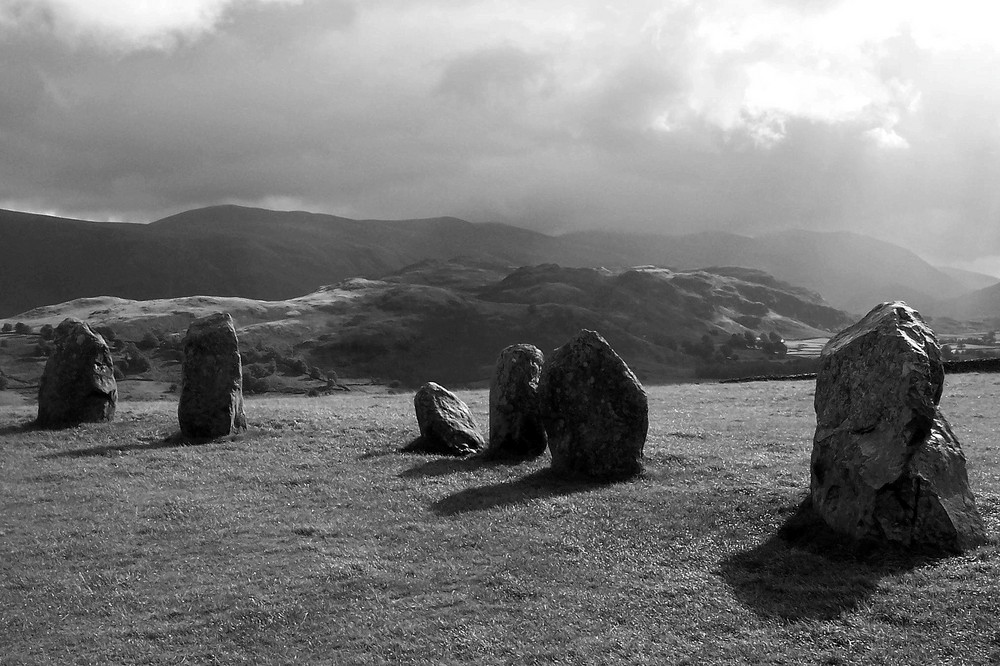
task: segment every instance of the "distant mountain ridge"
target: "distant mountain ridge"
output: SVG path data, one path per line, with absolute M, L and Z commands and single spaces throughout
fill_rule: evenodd
M 8 317 L 37 306 L 102 295 L 142 300 L 197 295 L 234 296 L 268 300 L 292 298 L 350 277 L 386 275 L 418 261 L 465 256 L 512 267 L 552 262 L 562 266 L 623 268 L 652 264 L 685 270 L 721 265 L 766 271 L 778 279 L 820 294 L 833 306 L 860 314 L 882 300 L 902 299 L 927 312 L 943 299 L 954 299 L 970 291 L 966 285 L 903 248 L 855 234 L 796 231 L 775 233 L 753 238 L 720 231 L 675 236 L 610 232 L 581 232 L 555 236 L 501 224 L 476 224 L 450 217 L 392 221 L 351 219 L 316 213 L 275 211 L 226 205 L 186 211 L 146 225 L 91 222 L 0 210 L 0 316 Z

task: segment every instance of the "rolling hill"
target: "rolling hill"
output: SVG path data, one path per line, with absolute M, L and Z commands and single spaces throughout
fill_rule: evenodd
M 511 270 L 496 264 L 424 261 L 376 280 L 353 278 L 297 298 L 276 301 L 204 296 L 140 301 L 109 297 L 77 300 L 24 312 L 18 319 L 36 328 L 74 316 L 96 325 L 110 326 L 121 339 L 138 340 L 148 331 L 156 331 L 161 340 L 169 333 L 183 332 L 193 318 L 221 309 L 232 313 L 243 345 L 276 348 L 343 376 L 397 379 L 411 385 L 429 380 L 466 384 L 490 378 L 497 353 L 508 344 L 531 342 L 545 351 L 557 347 L 583 327 L 599 330 L 642 378 L 656 380 L 689 375 L 699 358 L 698 344 L 708 337 L 712 356 L 732 334 L 775 333 L 786 338 L 822 337 L 850 323 L 849 316 L 820 302 L 816 296 L 756 271 L 741 269 L 681 272 L 651 267 L 615 271 L 544 264 Z M 745 360 L 765 358 L 759 350 L 740 351 Z
M 269 300 L 289 299 L 350 277 L 380 277 L 422 260 L 461 257 L 512 267 L 553 262 L 562 266 L 620 269 L 640 265 L 668 266 L 680 270 L 724 266 L 762 270 L 783 281 L 820 293 L 834 307 L 860 314 L 881 300 L 902 299 L 929 313 L 941 299 L 953 299 L 970 291 L 966 284 L 900 247 L 855 234 L 791 231 L 752 237 L 716 232 L 674 236 L 629 234 L 614 232 L 583 232 L 553 236 L 502 224 L 475 224 L 449 217 L 400 221 L 360 220 L 303 212 L 281 212 L 227 205 L 192 210 L 145 225 L 89 222 L 0 210 L 0 316 L 10 316 L 30 308 L 85 297 L 110 296 L 141 300 L 199 295 L 230 296 Z

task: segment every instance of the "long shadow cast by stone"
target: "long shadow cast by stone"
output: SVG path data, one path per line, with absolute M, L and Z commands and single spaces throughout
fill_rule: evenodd
M 764 543 L 754 548 L 733 554 L 721 563 L 721 574 L 740 600 L 762 617 L 796 621 L 801 620 L 830 620 L 856 607 L 875 593 L 881 579 L 935 562 L 931 554 L 916 554 L 898 549 L 880 548 L 850 542 L 833 532 L 818 515 L 807 497 L 777 533 Z
M 474 455 L 465 457 L 449 457 L 431 460 L 405 470 L 398 475 L 402 478 L 414 478 L 444 476 L 451 474 L 469 471 L 474 471 L 486 467 L 508 466 L 515 463 L 510 463 L 486 458 L 481 455 Z
M 588 491 L 608 484 L 579 479 L 566 479 L 553 473 L 549 467 L 515 480 L 463 490 L 448 496 L 432 504 L 431 509 L 437 514 L 446 516 L 523 503 L 536 499 Z M 500 464 L 487 460 L 485 464 Z
M 138 453 L 168 448 L 175 448 L 205 444 L 216 440 L 209 438 L 191 438 L 183 436 L 179 431 L 170 435 L 158 438 L 147 438 L 134 443 L 119 445 L 112 444 L 96 446 L 87 448 L 64 451 L 47 455 L 45 459 L 90 457 L 129 453 Z
M 18 424 L 13 424 L 0 428 L 0 436 L 20 434 L 43 429 L 38 426 L 37 421 L 33 420 Z

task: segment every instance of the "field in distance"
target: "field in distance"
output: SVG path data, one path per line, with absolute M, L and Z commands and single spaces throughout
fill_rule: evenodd
M 789 529 L 808 488 L 808 464 L 814 424 L 811 381 L 773 384 L 693 384 L 651 387 L 645 475 L 631 483 L 592 485 L 555 480 L 547 473 L 548 457 L 515 466 L 398 453 L 417 433 L 410 395 L 337 394 L 313 399 L 264 397 L 248 399 L 249 432 L 198 446 L 179 442 L 173 401 L 122 402 L 116 422 L 54 431 L 34 430 L 30 405 L 0 410 L 0 625 L 4 663 L 447 664 L 884 663 L 988 664 L 1000 661 L 997 534 L 1000 529 L 999 382 L 994 374 L 949 375 L 942 405 L 965 449 L 971 479 L 992 543 L 963 556 L 940 560 L 879 554 L 853 557 L 809 531 Z M 486 424 L 487 392 L 461 391 L 481 424 Z

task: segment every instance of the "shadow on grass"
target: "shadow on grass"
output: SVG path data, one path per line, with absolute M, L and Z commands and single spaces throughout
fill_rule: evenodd
M 431 460 L 407 469 L 398 475 L 402 478 L 414 478 L 443 476 L 455 473 L 477 470 L 486 467 L 504 466 L 504 462 L 485 458 L 479 454 L 465 457 L 449 457 Z
M 211 438 L 192 438 L 186 437 L 179 432 L 174 433 L 158 439 L 154 438 L 145 439 L 138 442 L 120 445 L 110 444 L 58 452 L 44 456 L 51 459 L 91 457 L 108 455 L 151 451 L 161 449 L 200 445 L 218 440 Z
M 762 617 L 794 621 L 805 620 L 829 620 L 855 608 L 876 592 L 883 578 L 908 571 L 934 561 L 934 557 L 927 554 L 916 554 L 900 549 L 872 547 L 854 543 L 833 532 L 813 509 L 811 500 L 807 498 L 796 511 L 768 541 L 752 549 L 733 554 L 721 563 L 721 574 L 742 602 Z
M 608 484 L 593 481 L 565 479 L 553 473 L 549 467 L 520 478 L 500 483 L 463 490 L 448 496 L 432 504 L 431 508 L 436 514 L 447 516 L 527 502 L 536 499 L 587 491 Z M 498 465 L 503 463 L 485 460 L 479 464 Z
M 13 424 L 0 428 L 0 436 L 19 434 L 30 432 L 43 431 L 53 432 L 69 430 L 77 428 L 86 423 L 80 422 L 71 422 L 40 425 L 36 419 L 31 420 L 20 424 Z
M 34 419 L 20 424 L 13 424 L 0 428 L 0 436 L 20 434 L 43 429 L 38 426 L 37 422 Z

